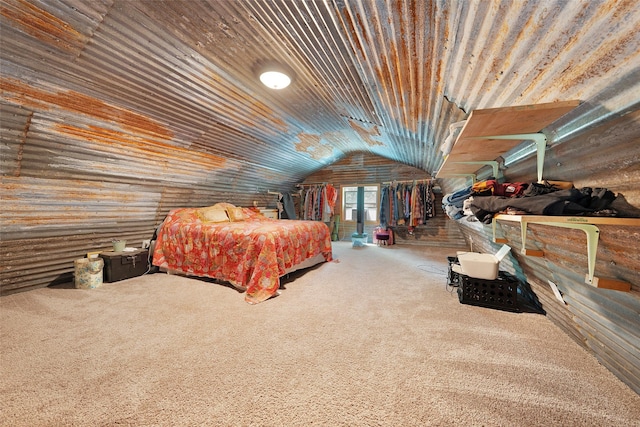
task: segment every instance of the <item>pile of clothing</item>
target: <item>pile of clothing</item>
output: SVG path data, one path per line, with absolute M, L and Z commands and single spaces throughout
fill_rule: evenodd
M 495 180 L 486 180 L 475 184 L 469 188 L 444 198 L 453 207 L 445 206 L 445 212 L 454 211 L 453 219 L 458 219 L 466 215 L 472 214 L 480 221 L 484 223 L 491 223 L 493 216 L 500 213 L 505 214 L 522 214 L 571 216 L 640 217 L 640 209 L 629 204 L 621 194 L 617 195 L 605 188 L 576 188 L 570 183 L 545 181 L 541 183 L 500 183 Z M 467 197 L 460 199 L 468 193 Z
M 472 193 L 472 185 L 452 193 L 444 195 L 442 201 L 442 209 L 449 218 L 456 220 L 460 219 L 471 213 L 469 212 L 465 212 L 465 201 L 468 201 Z

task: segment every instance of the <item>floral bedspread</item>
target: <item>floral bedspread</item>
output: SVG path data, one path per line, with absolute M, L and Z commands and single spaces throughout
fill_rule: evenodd
M 212 223 L 202 221 L 194 208 L 173 209 L 166 218 L 159 230 L 153 255 L 153 265 L 192 275 L 223 280 L 246 289 L 245 301 L 254 304 L 264 301 L 276 293 L 280 284 L 280 277 L 285 274 L 287 269 L 321 253 L 326 261 L 332 261 L 332 252 L 329 228 L 323 222 L 292 220 L 276 220 L 267 218 L 247 208 L 243 209 L 246 220 L 235 222 Z

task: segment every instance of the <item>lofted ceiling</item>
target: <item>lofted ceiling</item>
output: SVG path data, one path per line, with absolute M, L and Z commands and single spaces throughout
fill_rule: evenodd
M 303 0 L 3 0 L 1 8 L 2 40 L 2 106 L 30 111 L 16 127 L 39 123 L 44 140 L 52 133 L 65 140 L 96 141 L 125 149 L 138 156 L 155 156 L 155 162 L 184 160 L 206 171 L 255 171 L 247 176 L 290 184 L 354 152 L 369 152 L 432 173 L 443 163 L 440 149 L 452 123 L 465 119 L 472 110 L 570 100 L 582 100 L 582 105 L 544 131 L 558 141 L 608 118 L 638 107 L 640 82 L 639 36 L 640 10 L 639 1 L 569 0 L 435 0 L 429 1 Z M 272 60 L 288 65 L 295 73 L 293 84 L 282 90 L 267 90 L 256 77 L 261 66 Z
M 274 192 L 290 191 L 299 182 L 328 181 L 341 185 L 373 183 L 420 171 L 433 175 L 443 163 L 441 145 L 447 143 L 451 126 L 475 113 L 468 127 L 483 110 L 576 100 L 580 104 L 542 129 L 547 139 L 545 177 L 622 193 L 632 205 L 640 208 L 640 0 L 0 0 L 0 294 L 71 282 L 76 258 L 111 247 L 114 237 L 136 247 L 151 236 L 171 209 L 228 202 L 241 206 L 275 206 Z M 601 292 L 584 284 L 584 235 L 534 229 L 535 240 L 545 251 L 545 258 L 518 258 L 518 268 L 536 288 L 551 318 L 633 388 L 639 389 L 638 358 L 631 347 L 637 336 L 637 280 L 632 293 Z M 619 279 L 638 276 L 638 231 L 609 226 L 600 237 L 597 271 Z M 535 146 L 525 141 L 504 154 L 508 178 L 527 180 L 535 177 Z M 257 79 L 260 68 L 272 60 L 288 66 L 296 73 L 292 84 L 284 90 L 269 90 Z M 492 234 L 466 220 L 457 223 L 474 250 L 492 251 Z M 450 225 L 425 228 L 423 236 L 457 238 Z M 453 189 L 466 178 L 436 178 L 442 190 Z M 558 304 L 547 285 L 556 282 L 568 304 Z M 514 243 L 520 239 L 520 227 L 501 226 Z

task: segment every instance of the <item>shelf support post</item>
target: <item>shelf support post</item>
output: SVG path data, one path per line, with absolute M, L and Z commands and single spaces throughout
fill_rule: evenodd
M 477 139 L 491 139 L 514 140 L 528 140 L 532 141 L 536 144 L 537 158 L 537 174 L 538 182 L 542 182 L 544 162 L 547 139 L 543 133 L 527 133 L 523 134 L 499 135 L 474 137 Z
M 443 176 L 439 176 L 439 178 L 446 177 L 464 177 L 471 178 L 471 183 L 472 185 L 475 184 L 477 177 L 477 175 L 475 174 L 447 174 Z
M 499 165 L 497 161 L 492 160 L 490 161 L 457 161 L 453 163 L 460 164 L 468 164 L 487 165 L 492 167 L 493 172 L 493 176 L 496 180 L 499 179 Z M 475 178 L 474 181 L 475 183 Z
M 521 222 L 521 239 L 522 243 L 521 252 L 522 254 L 527 255 L 541 257 L 544 255 L 543 251 L 537 250 L 527 250 L 526 247 L 526 243 L 527 227 L 528 221 L 524 219 Z
M 522 253 L 526 253 L 525 245 L 526 241 L 527 226 L 528 222 L 532 223 L 565 228 L 578 229 L 586 233 L 587 241 L 588 274 L 585 281 L 587 284 L 594 285 L 595 266 L 596 260 L 599 237 L 599 228 L 592 224 L 578 224 L 555 222 L 547 222 L 527 221 L 523 219 L 521 225 Z
M 546 224 L 555 226 L 582 230 L 586 234 L 587 240 L 588 275 L 586 281 L 587 284 L 594 285 L 594 281 L 595 267 L 599 237 L 599 228 L 592 224 L 580 224 L 558 223 L 549 222 L 547 223 L 538 223 L 541 224 Z
M 497 237 L 497 219 L 494 217 L 492 220 L 492 224 L 493 242 L 496 243 L 501 243 L 505 244 L 509 241 L 506 238 L 502 237 Z

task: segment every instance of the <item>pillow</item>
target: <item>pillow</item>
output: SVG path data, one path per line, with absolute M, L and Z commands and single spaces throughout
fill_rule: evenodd
M 229 217 L 227 216 L 227 212 L 223 209 L 212 207 L 204 208 L 199 210 L 199 215 L 202 221 L 213 222 L 229 222 Z
M 210 207 L 214 208 L 223 209 L 223 210 L 229 208 L 235 208 L 235 205 L 229 203 L 224 202 L 216 203 L 216 204 Z
M 230 220 L 230 221 L 234 222 L 238 221 L 242 221 L 246 218 L 241 207 L 227 207 L 226 212 Z

